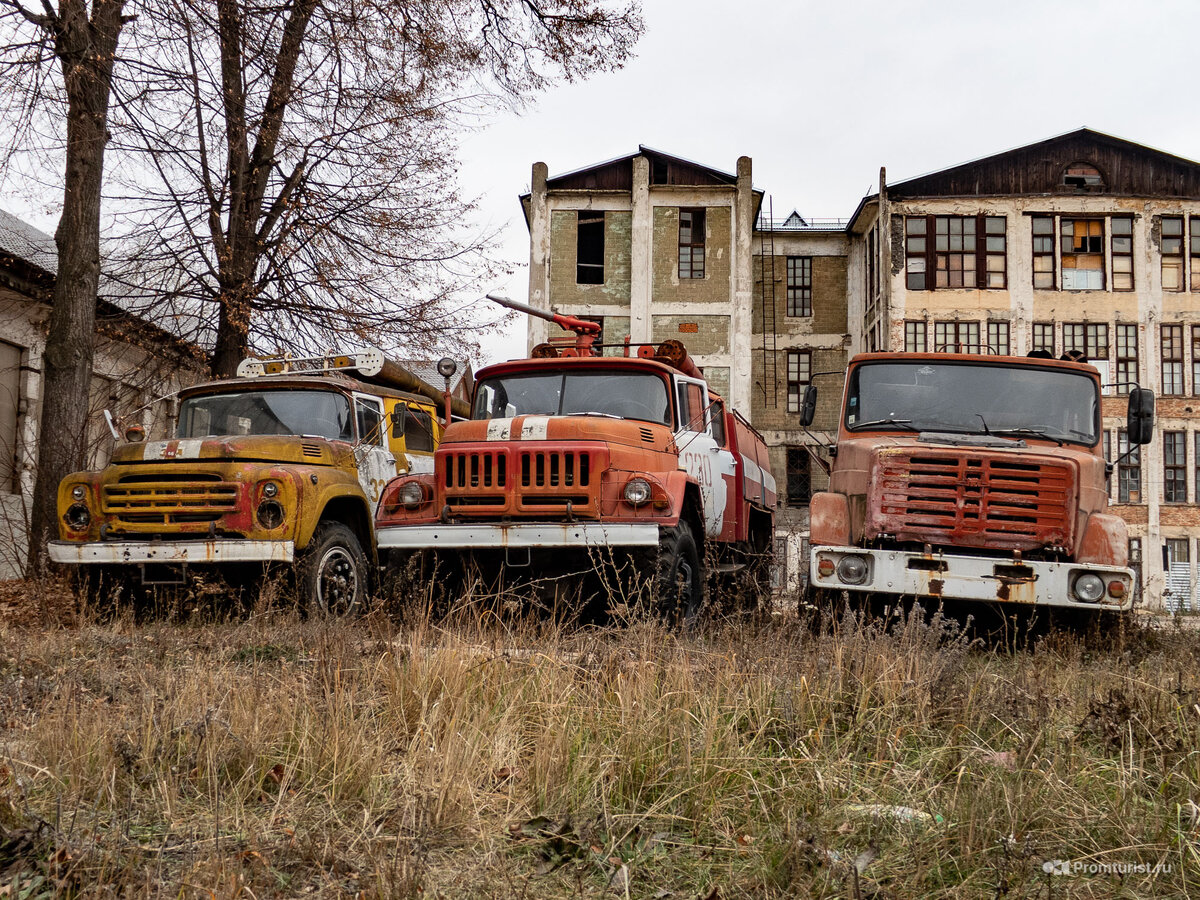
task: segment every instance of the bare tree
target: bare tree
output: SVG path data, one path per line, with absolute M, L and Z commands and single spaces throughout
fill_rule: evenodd
M 163 0 L 138 25 L 161 50 L 139 94 L 124 98 L 121 149 L 148 162 L 157 180 L 147 180 L 144 166 L 123 170 L 133 254 L 122 278 L 132 286 L 153 282 L 158 315 L 186 316 L 212 336 L 212 373 L 230 376 L 255 339 L 274 347 L 325 347 L 339 335 L 391 343 L 424 344 L 475 327 L 454 299 L 477 290 L 492 271 L 481 253 L 487 240 L 467 231 L 464 220 L 471 207 L 456 192 L 457 130 L 501 103 L 519 103 L 557 77 L 575 78 L 625 61 L 642 27 L 635 5 L 611 10 L 603 0 L 204 0 Z
M 55 239 L 59 256 L 43 364 L 39 460 L 32 504 L 29 571 L 37 571 L 46 541 L 56 529 L 56 492 L 63 477 L 82 466 L 86 442 L 84 435 L 94 351 L 96 306 L 100 271 L 100 210 L 109 110 L 117 48 L 126 19 L 120 0 L 73 0 L 59 0 L 57 7 L 47 0 L 37 10 L 16 0 L 0 0 L 0 12 L 9 27 L 26 26 L 28 40 L 10 46 L 0 70 L 6 83 L 29 85 L 24 108 L 32 114 L 43 100 L 56 99 L 64 106 L 66 131 L 64 201 Z M 50 85 L 45 71 L 56 59 L 61 69 L 60 91 L 40 90 Z

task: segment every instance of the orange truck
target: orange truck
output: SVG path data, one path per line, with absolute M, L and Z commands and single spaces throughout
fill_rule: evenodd
M 656 585 L 657 603 L 666 614 L 692 619 L 704 608 L 706 575 L 718 571 L 757 589 L 763 585 L 769 564 L 776 490 L 762 438 L 712 390 L 678 341 L 638 348 L 637 355 L 600 356 L 593 344 L 599 326 L 591 322 L 546 312 L 503 298 L 490 297 L 507 306 L 549 319 L 577 336 L 572 344 L 540 344 L 529 358 L 489 366 L 478 372 L 469 420 L 450 424 L 435 455 L 434 472 L 398 476 L 384 490 L 376 520 L 378 546 L 395 569 L 417 554 L 431 553 L 451 573 L 472 569 L 483 574 L 542 579 L 593 570 L 602 558 L 622 559 Z
M 855 356 L 849 364 L 836 443 L 829 450 L 829 488 L 811 497 L 809 592 L 853 598 L 956 600 L 1108 612 L 1129 610 L 1135 593 L 1134 573 L 1129 569 L 1126 522 L 1108 511 L 1108 465 L 1102 448 L 1101 385 L 1099 370 L 1084 362 L 964 353 L 872 353 Z M 1131 446 L 1148 443 L 1153 433 L 1154 394 L 1133 385 L 1129 392 L 1127 431 Z M 801 421 L 811 424 L 818 391 L 810 385 L 802 403 Z

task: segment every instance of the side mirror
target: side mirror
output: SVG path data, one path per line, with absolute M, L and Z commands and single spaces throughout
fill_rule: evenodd
M 408 416 L 410 415 L 409 406 L 405 403 L 398 403 L 393 409 L 391 416 L 392 420 L 392 431 L 393 437 L 401 437 L 406 433 Z
M 817 397 L 817 389 L 814 385 L 810 384 L 805 388 L 799 412 L 800 423 L 803 427 L 807 427 L 811 425 L 815 417 Z
M 1149 443 L 1152 439 L 1154 427 L 1154 414 L 1155 396 L 1152 390 L 1141 388 L 1133 388 L 1129 396 L 1127 418 L 1127 432 L 1129 443 L 1136 445 L 1143 445 Z
M 121 434 L 118 428 L 116 419 L 109 409 L 103 409 L 103 415 L 109 431 L 114 440 L 121 441 Z

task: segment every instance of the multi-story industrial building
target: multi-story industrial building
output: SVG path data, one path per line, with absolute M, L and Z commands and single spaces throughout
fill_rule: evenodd
M 781 528 L 803 526 L 808 495 L 823 485 L 823 472 L 804 447 L 831 438 L 846 358 L 864 350 L 962 350 L 1020 355 L 1033 351 L 1080 355 L 1101 368 L 1109 384 L 1103 404 L 1105 451 L 1113 465 L 1112 502 L 1129 524 L 1131 559 L 1141 572 L 1146 605 L 1196 606 L 1200 513 L 1200 164 L 1083 128 L 1073 133 L 890 185 L 881 169 L 879 191 L 863 199 L 849 221 L 807 221 L 795 213 L 778 222 L 751 183 L 751 160 L 739 158 L 736 176 L 641 147 L 639 153 L 549 179 L 543 163 L 534 165 L 532 192 L 523 199 L 531 236 L 530 303 L 602 320 L 607 345 L 682 337 L 715 387 L 745 412 L 768 441 L 786 505 Z M 1145 448 L 1128 447 L 1123 430 L 1126 396 L 1132 384 L 1152 388 L 1159 397 L 1157 439 Z M 797 425 L 799 396 L 810 381 L 820 387 L 819 417 L 808 432 Z M 533 323 L 531 344 L 546 338 L 546 328 Z

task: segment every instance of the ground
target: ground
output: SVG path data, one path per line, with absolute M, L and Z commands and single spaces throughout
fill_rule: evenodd
M 438 623 L 408 612 L 345 622 L 308 619 L 268 606 L 230 620 L 77 616 L 68 593 L 11 588 L 0 601 L 24 614 L 0 623 L 0 896 L 290 896 L 731 898 L 736 897 L 1200 897 L 1200 647 L 1194 630 L 1135 628 L 1111 642 L 1052 635 L 1019 650 L 977 645 L 941 621 L 903 623 L 889 633 L 850 621 L 818 635 L 794 620 L 719 623 L 680 633 L 649 623 L 597 629 L 497 622 L 482 610 Z

